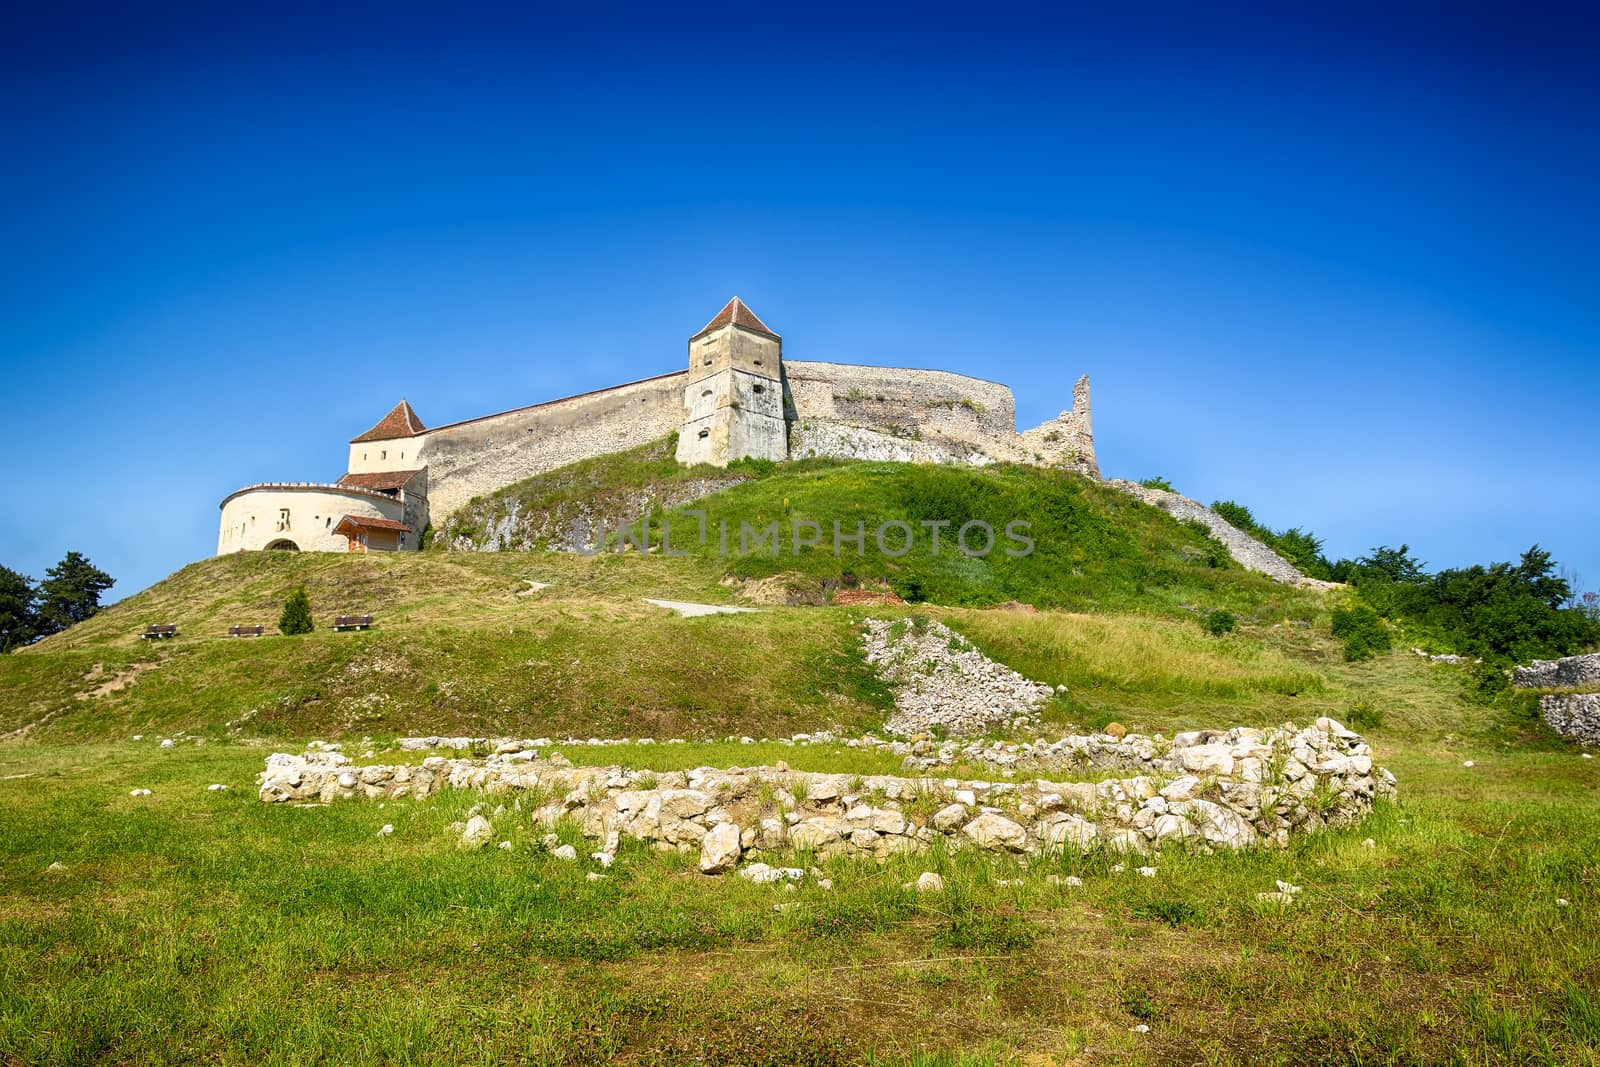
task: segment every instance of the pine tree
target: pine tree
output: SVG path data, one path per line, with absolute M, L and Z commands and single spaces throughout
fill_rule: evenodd
M 0 654 L 32 642 L 36 634 L 35 604 L 37 593 L 30 578 L 0 565 Z
M 282 634 L 287 635 L 309 634 L 314 629 L 310 601 L 305 589 L 302 585 L 292 593 L 286 602 L 278 625 Z
M 79 552 L 69 551 L 60 563 L 47 570 L 45 580 L 38 586 L 39 603 L 36 613 L 38 634 L 43 636 L 59 632 L 91 617 L 100 610 L 100 595 L 116 583 L 111 576 L 93 565 L 89 559 Z

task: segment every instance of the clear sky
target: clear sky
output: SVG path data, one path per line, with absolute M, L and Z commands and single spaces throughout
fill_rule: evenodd
M 430 426 L 678 369 L 688 337 L 736 293 L 784 337 L 788 357 L 959 370 L 1011 384 L 1024 426 L 1067 408 L 1076 376 L 1092 375 L 1098 455 L 1108 476 L 1166 476 L 1188 496 L 1244 501 L 1268 525 L 1310 527 L 1335 557 L 1406 541 L 1434 568 L 1514 558 L 1536 540 L 1600 588 L 1600 15 L 1581 7 L 1284 13 L 1198 4 L 1141 7 L 1121 17 L 1002 8 L 712 7 L 563 5 L 563 12 L 273 4 L 271 9 L 9 10 L 0 23 L 0 336 L 8 434 L 0 562 L 38 577 L 69 548 L 84 551 L 131 593 L 215 549 L 220 499 L 256 480 L 332 480 L 342 474 L 347 442 L 406 396 Z

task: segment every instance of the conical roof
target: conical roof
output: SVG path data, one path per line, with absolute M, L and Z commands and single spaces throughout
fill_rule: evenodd
M 364 433 L 352 439 L 351 443 L 357 443 L 407 438 L 422 432 L 426 429 L 407 401 L 403 399 L 374 426 Z
M 780 335 L 769 329 L 743 302 L 739 297 L 735 296 L 702 330 L 697 332 L 691 339 L 695 339 L 711 331 L 731 324 L 779 339 Z

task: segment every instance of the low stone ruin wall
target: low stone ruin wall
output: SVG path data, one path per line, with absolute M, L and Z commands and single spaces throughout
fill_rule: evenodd
M 1133 482 L 1113 479 L 1105 483 L 1138 498 L 1147 504 L 1167 511 L 1180 521 L 1198 520 L 1209 529 L 1212 536 L 1224 545 L 1233 559 L 1246 568 L 1263 574 L 1281 583 L 1318 589 L 1340 588 L 1339 584 L 1309 577 L 1301 572 L 1269 546 L 1230 524 L 1212 509 L 1177 493 L 1143 486 Z
M 479 760 L 429 756 L 418 766 L 354 766 L 339 752 L 270 756 L 260 779 L 260 798 L 265 802 L 324 803 L 345 799 L 424 798 L 444 788 L 519 793 L 542 825 L 573 818 L 591 838 L 608 839 L 613 833 L 670 848 L 702 851 L 702 870 L 726 870 L 746 852 L 810 847 L 819 855 L 881 856 L 934 844 L 1033 854 L 1104 847 L 1143 854 L 1175 841 L 1206 848 L 1283 847 L 1293 835 L 1356 821 L 1369 811 L 1375 797 L 1393 794 L 1395 778 L 1375 764 L 1364 740 L 1331 719 L 1302 730 L 1196 732 L 1188 745 L 1127 737 L 1115 745 L 1163 772 L 1094 781 L 1025 780 L 996 782 L 931 777 L 859 776 L 791 771 L 784 766 L 658 773 L 614 766 L 576 767 L 558 754 L 520 746 Z
M 1575 688 L 1593 686 L 1600 686 L 1600 653 L 1592 653 L 1553 660 L 1534 660 L 1530 666 L 1513 668 L 1513 685 L 1520 688 Z
M 1584 745 L 1600 746 L 1600 693 L 1584 693 L 1580 694 L 1548 694 L 1540 698 L 1540 710 L 1542 718 L 1556 733 L 1568 739 Z

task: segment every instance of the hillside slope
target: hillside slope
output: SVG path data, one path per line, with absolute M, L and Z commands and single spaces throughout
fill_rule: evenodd
M 893 697 L 861 658 L 860 623 L 867 614 L 926 612 L 941 618 L 999 661 L 1040 682 L 1067 687 L 1044 711 L 1046 728 L 1101 725 L 1113 719 L 1154 729 L 1347 715 L 1356 702 L 1398 701 L 1404 722 L 1495 730 L 1493 718 L 1458 704 L 1451 682 L 1397 655 L 1363 667 L 1343 664 L 1326 626 L 1339 594 L 1288 587 L 1220 560 L 1204 533 L 1124 494 L 1070 474 L 1025 468 L 957 469 L 884 464 L 835 464 L 729 471 L 738 482 L 699 499 L 710 531 L 805 521 L 869 529 L 866 554 L 816 547 L 721 557 L 716 533 L 697 543 L 695 515 L 654 510 L 655 524 L 670 516 L 679 556 L 663 556 L 656 534 L 649 551 L 577 553 L 522 551 L 347 555 L 255 553 L 201 560 L 73 629 L 0 661 L 0 733 L 74 740 L 184 730 L 221 736 L 440 733 L 487 735 L 775 736 L 830 727 L 852 732 L 882 727 Z M 921 543 L 898 558 L 871 551 L 872 529 L 887 516 L 958 524 L 985 516 L 999 529 L 1017 517 L 1032 522 L 1033 554 L 976 558 Z M 650 478 L 650 455 L 558 472 L 514 492 L 566 506 L 594 499 L 621 500 Z M 827 604 L 833 590 L 848 584 L 889 587 L 930 602 L 906 608 L 838 609 Z M 752 590 L 767 600 L 756 614 L 686 619 L 645 603 L 643 597 L 732 604 Z M 273 631 L 285 597 L 304 585 L 319 629 L 303 638 L 282 638 Z M 1202 633 L 1197 619 L 1217 607 L 1239 614 L 1240 632 L 1221 640 Z M 360 612 L 378 617 L 370 633 L 331 633 L 333 615 Z M 179 626 L 176 640 L 142 643 L 138 632 L 156 622 Z M 232 623 L 264 624 L 270 635 L 256 640 L 225 637 Z M 1038 615 L 995 609 L 1013 599 L 1036 605 Z M 1433 711 L 1443 683 L 1454 712 Z

